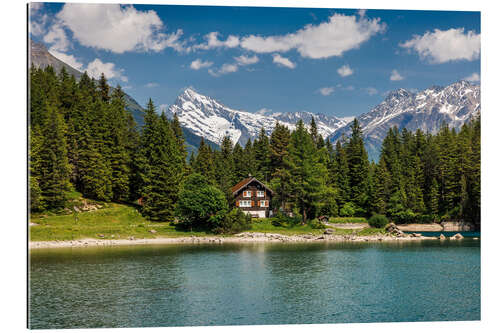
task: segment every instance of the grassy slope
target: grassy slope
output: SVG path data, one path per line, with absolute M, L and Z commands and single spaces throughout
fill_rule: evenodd
M 105 239 L 125 239 L 131 237 L 139 238 L 172 237 L 206 236 L 212 234 L 202 231 L 184 231 L 176 230 L 174 226 L 167 222 L 151 222 L 142 217 L 135 207 L 121 204 L 111 203 L 98 210 L 65 215 L 47 214 L 32 215 L 30 221 L 38 225 L 30 226 L 30 241 L 74 240 L 86 238 Z M 270 219 L 254 219 L 250 232 L 277 233 L 286 235 L 313 234 L 319 235 L 323 233 L 324 229 L 313 229 L 310 225 L 272 226 Z M 355 223 L 365 222 L 365 219 L 347 218 L 333 218 L 329 221 L 336 223 Z M 363 230 L 354 232 L 358 235 L 376 234 L 382 230 L 367 228 Z M 336 229 L 335 234 L 353 234 L 354 230 Z M 73 194 L 74 200 L 79 200 L 77 192 Z M 149 230 L 156 230 L 154 234 Z

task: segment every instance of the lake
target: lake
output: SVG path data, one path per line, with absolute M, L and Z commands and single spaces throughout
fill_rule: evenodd
M 47 249 L 32 250 L 30 257 L 30 296 L 29 323 L 31 328 L 71 328 L 273 324 L 476 320 L 480 320 L 480 241 L 468 237 L 460 241 L 443 241 L 431 240 L 414 243 L 286 243 L 179 245 L 157 245 L 99 248 Z

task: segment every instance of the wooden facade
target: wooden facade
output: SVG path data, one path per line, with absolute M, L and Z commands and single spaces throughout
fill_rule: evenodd
M 235 205 L 245 212 L 253 217 L 267 217 L 272 216 L 271 203 L 273 191 L 254 177 L 248 177 L 232 187 L 231 191 L 235 199 Z

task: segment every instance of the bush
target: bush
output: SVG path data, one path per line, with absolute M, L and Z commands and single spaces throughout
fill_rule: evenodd
M 251 219 L 250 215 L 246 214 L 241 210 L 237 208 L 234 208 L 221 219 L 216 222 L 214 221 L 215 226 L 213 229 L 213 233 L 224 234 L 232 234 L 251 229 Z
M 388 222 L 388 221 L 387 217 L 383 215 L 375 214 L 368 220 L 369 225 L 374 228 L 382 228 L 386 226 Z
M 312 229 L 323 229 L 327 227 L 316 218 L 311 220 L 308 223 Z
M 356 209 L 355 204 L 351 202 L 347 202 L 340 210 L 340 216 L 345 217 L 352 217 L 356 213 Z
M 182 224 L 192 227 L 214 227 L 221 223 L 225 216 L 228 209 L 228 205 L 225 194 L 214 186 L 213 187 L 203 175 L 195 173 L 189 176 L 183 186 L 179 194 L 179 198 L 177 203 L 176 212 Z

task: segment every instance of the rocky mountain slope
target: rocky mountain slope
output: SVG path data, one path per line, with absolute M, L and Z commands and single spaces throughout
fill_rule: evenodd
M 258 136 L 262 127 L 269 136 L 277 122 L 284 124 L 291 129 L 294 129 L 297 121 L 301 119 L 308 125 L 314 115 L 317 124 L 319 133 L 325 138 L 344 126 L 349 122 L 346 120 L 332 116 L 328 116 L 321 114 L 316 115 L 308 112 L 282 113 L 276 113 L 269 115 L 258 114 L 230 108 L 210 97 L 198 93 L 189 87 L 183 93 L 179 95 L 174 103 L 163 110 L 171 118 L 175 113 L 179 118 L 181 125 L 196 135 L 204 138 L 216 143 L 220 142 L 224 136 L 229 135 L 234 143 L 238 142 L 243 145 L 246 143 L 249 138 L 253 140 Z
M 413 131 L 420 129 L 425 132 L 436 133 L 444 122 L 451 127 L 458 128 L 475 116 L 479 114 L 481 106 L 480 97 L 480 86 L 472 84 L 467 81 L 459 81 L 446 87 L 433 86 L 417 93 L 413 93 L 404 89 L 399 89 L 391 92 L 386 96 L 385 100 L 370 111 L 357 117 L 364 133 L 368 152 L 371 158 L 377 159 L 382 142 L 389 128 L 395 126 Z M 350 123 L 331 134 L 329 139 L 335 142 L 342 134 L 349 135 L 350 131 Z

